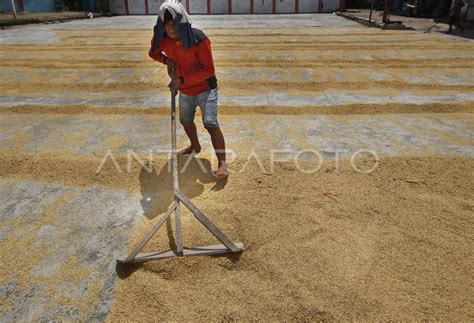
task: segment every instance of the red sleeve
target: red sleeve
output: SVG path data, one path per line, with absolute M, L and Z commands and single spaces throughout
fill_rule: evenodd
M 190 73 L 183 74 L 182 76 L 184 80 L 186 85 L 191 85 L 195 83 L 201 82 L 211 77 L 215 76 L 215 71 L 210 42 L 209 39 L 206 39 L 200 43 L 197 47 L 198 51 L 198 59 L 201 64 L 201 68 L 197 70 Z
M 154 51 L 152 51 L 151 47 L 148 53 L 149 57 L 163 64 L 165 64 L 165 60 L 166 56 L 163 54 L 163 50 L 162 46 L 164 42 L 163 40 L 160 44 L 160 46 Z M 153 44 L 154 36 L 151 40 L 151 44 Z

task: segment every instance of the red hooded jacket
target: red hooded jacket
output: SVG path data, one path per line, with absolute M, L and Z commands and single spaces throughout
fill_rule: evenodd
M 215 76 L 215 71 L 210 42 L 206 35 L 200 30 L 192 28 L 198 41 L 197 45 L 186 50 L 181 41 L 176 41 L 165 35 L 159 46 L 154 52 L 150 48 L 149 55 L 152 59 L 165 64 L 165 58 L 167 57 L 173 60 L 177 66 L 176 76 L 184 78 L 184 84 L 180 89 L 181 92 L 190 96 L 195 96 L 209 90 L 217 87 L 217 80 Z M 152 38 L 151 43 L 154 43 Z

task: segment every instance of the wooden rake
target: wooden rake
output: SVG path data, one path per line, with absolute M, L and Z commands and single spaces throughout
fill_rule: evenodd
M 432 29 L 440 23 L 436 22 L 435 24 L 431 26 L 427 29 L 423 32 L 425 33 L 427 33 L 431 32 Z
M 136 263 L 179 256 L 213 255 L 231 252 L 235 253 L 243 251 L 243 243 L 233 243 L 217 226 L 212 223 L 208 217 L 179 190 L 177 164 L 176 141 L 176 92 L 172 90 L 171 97 L 171 126 L 172 148 L 172 170 L 174 199 L 167 211 L 148 233 L 143 240 L 136 244 L 132 252 L 127 256 L 119 257 L 115 260 L 119 263 Z M 223 244 L 192 248 L 187 248 L 183 247 L 180 204 L 182 204 L 190 210 L 201 224 Z M 175 215 L 176 231 L 176 249 L 159 252 L 139 253 L 143 248 L 155 234 L 158 230 L 171 215 L 174 211 Z

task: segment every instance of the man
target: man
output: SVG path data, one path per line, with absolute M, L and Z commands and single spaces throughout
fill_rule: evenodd
M 218 169 L 212 173 L 216 180 L 225 179 L 229 174 L 226 162 L 225 147 L 225 141 L 217 117 L 217 110 L 218 92 L 210 41 L 202 31 L 191 27 L 189 17 L 181 4 L 169 1 L 162 4 L 149 55 L 153 59 L 167 65 L 168 73 L 175 72 L 176 76 L 168 86 L 173 91 L 179 91 L 179 109 L 180 121 L 190 141 L 190 145 L 180 150 L 177 154 L 198 154 L 201 150 L 194 119 L 197 106 L 200 107 L 204 126 L 210 135 L 211 139 L 218 161 Z
M 448 33 L 451 33 L 453 25 L 456 26 L 456 29 L 459 29 L 461 33 L 464 31 L 464 27 L 460 24 L 461 14 L 461 10 L 465 5 L 464 1 L 462 0 L 455 0 L 453 6 L 449 12 L 449 22 L 448 20 L 449 25 L 449 29 Z

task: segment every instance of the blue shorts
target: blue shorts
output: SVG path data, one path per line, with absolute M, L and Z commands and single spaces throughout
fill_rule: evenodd
M 189 96 L 184 94 L 180 92 L 179 97 L 179 106 L 180 122 L 183 124 L 191 124 L 194 120 L 195 114 L 197 106 L 199 106 L 201 110 L 203 125 L 207 128 L 219 128 L 219 123 L 217 117 L 218 95 L 218 89 L 216 88 L 211 90 L 207 91 L 195 96 Z

